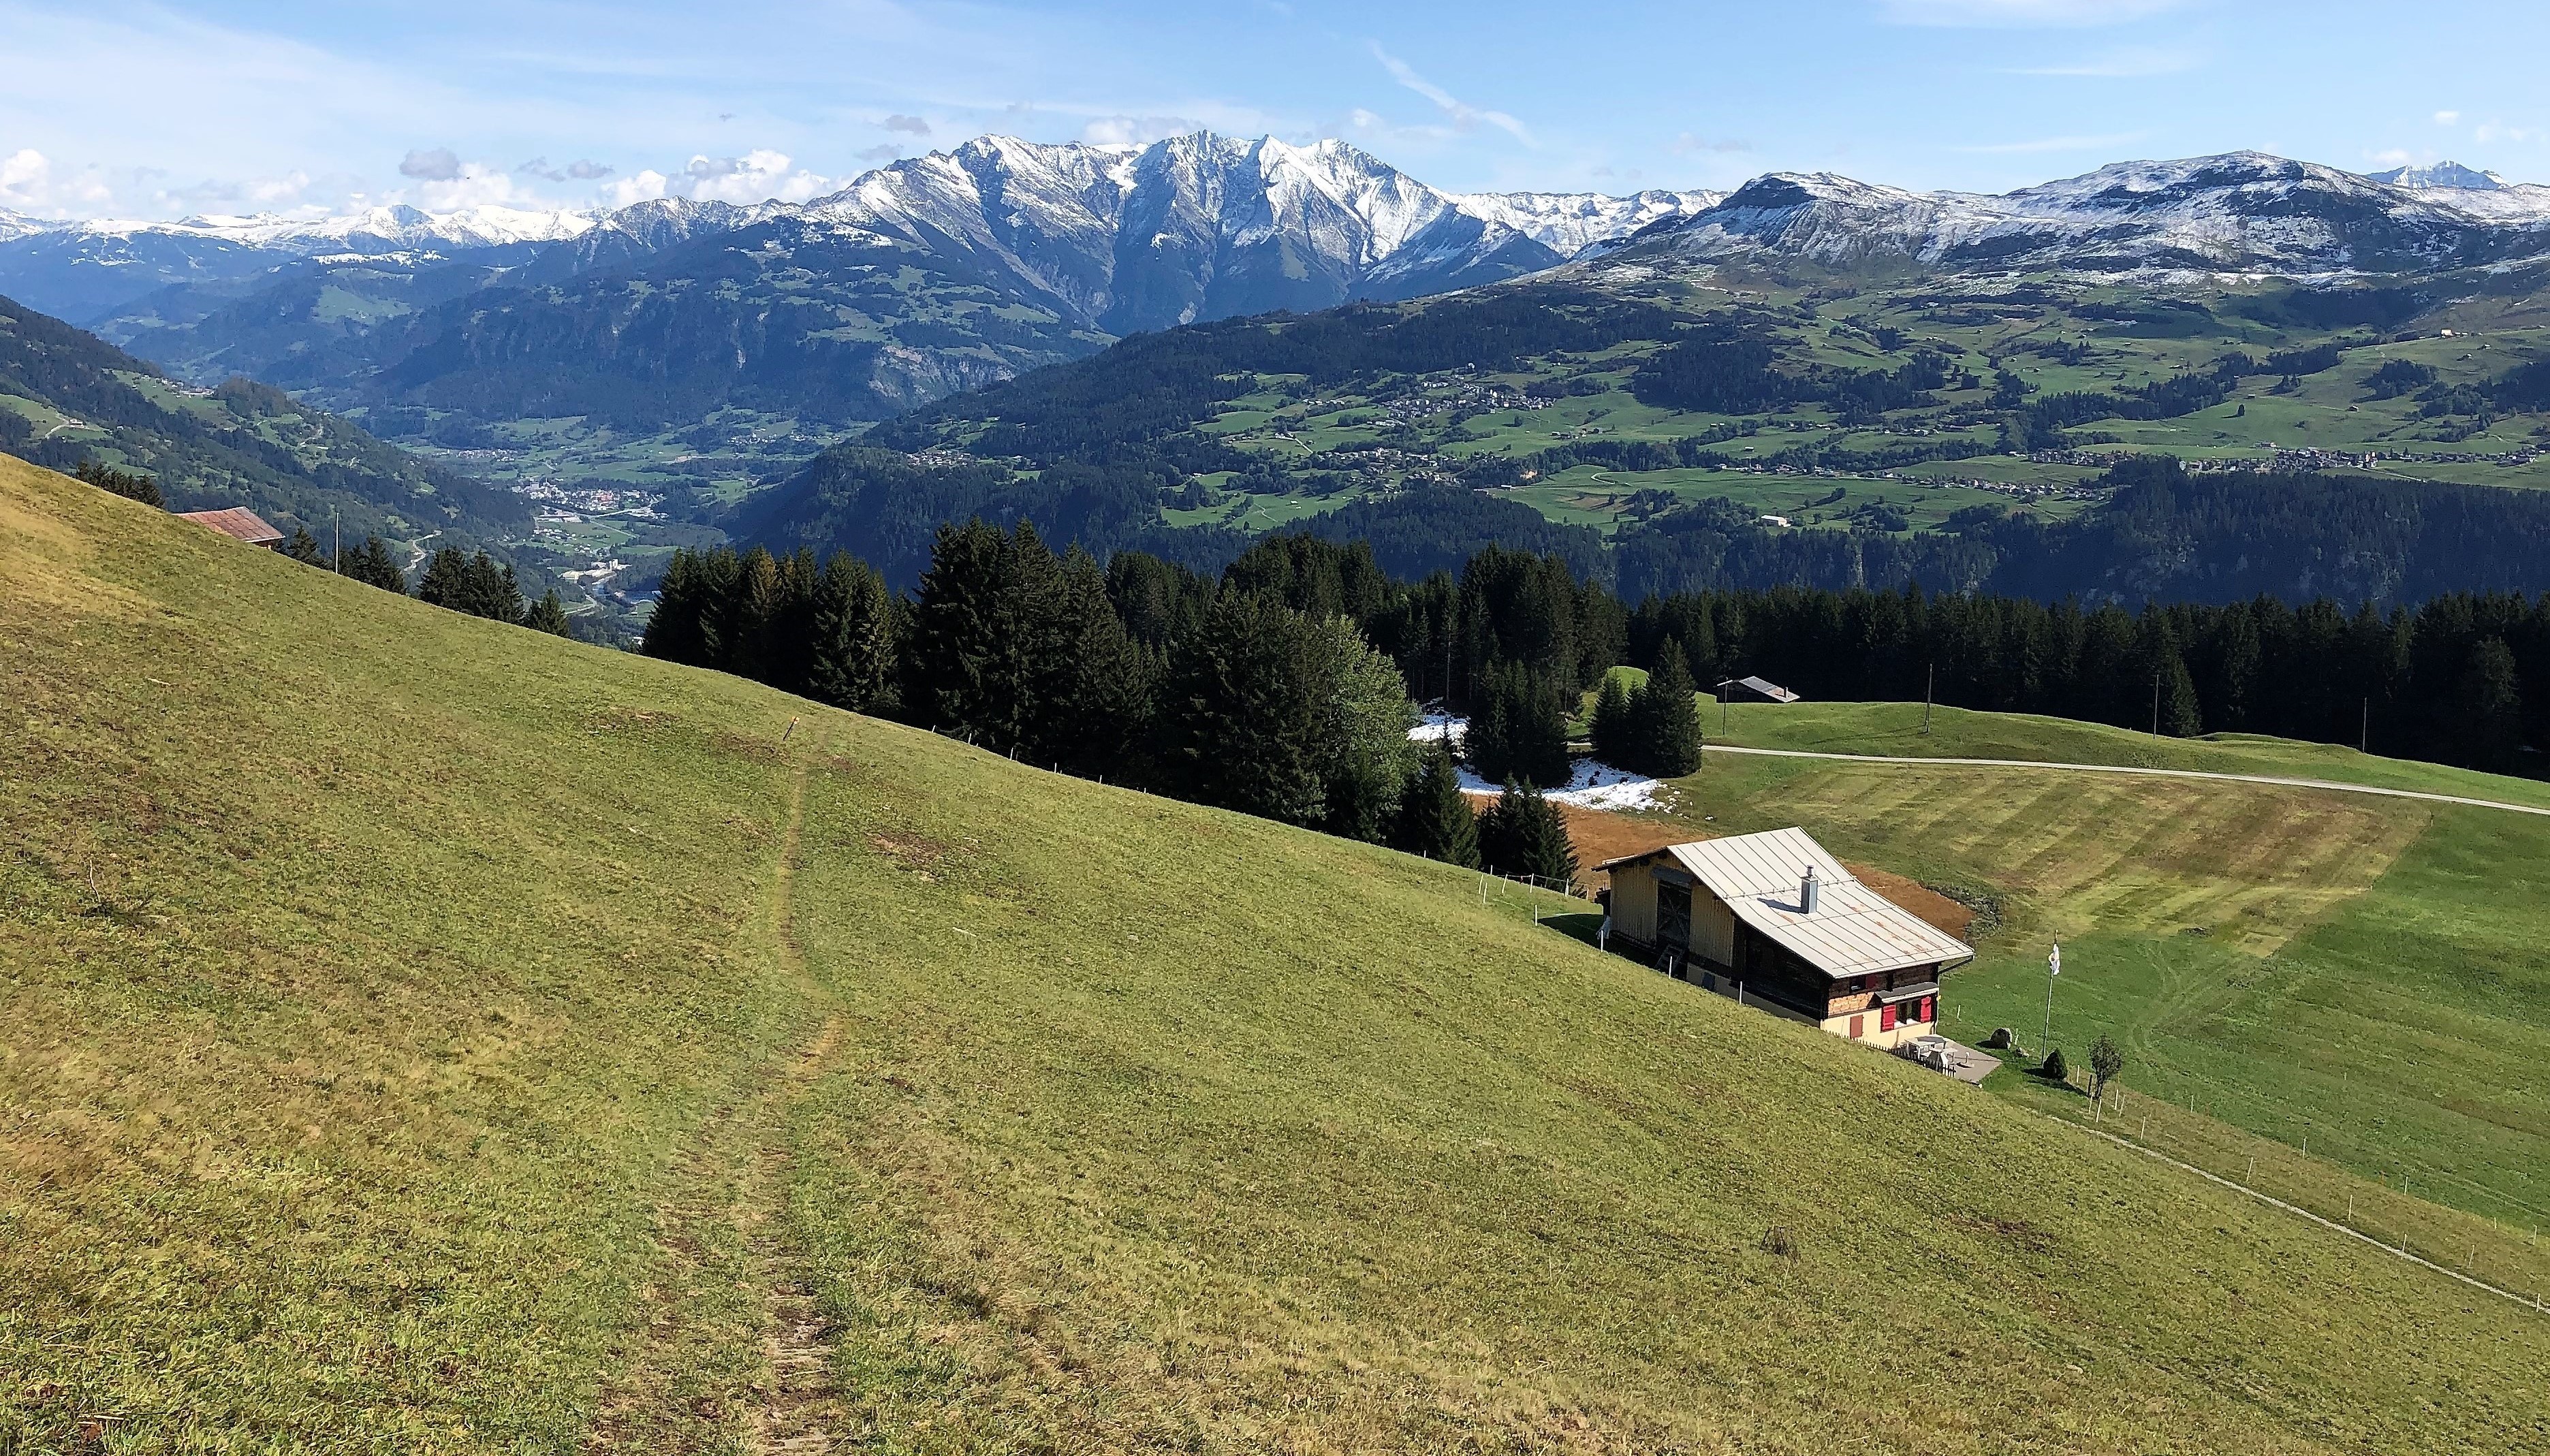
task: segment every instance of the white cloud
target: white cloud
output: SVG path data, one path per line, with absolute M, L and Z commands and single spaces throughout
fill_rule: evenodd
M 886 117 L 881 124 L 885 130 L 925 138 L 932 135 L 932 128 L 926 120 L 916 116 L 900 114 L 894 114 Z
M 610 176 L 615 170 L 611 165 L 587 158 L 575 160 L 563 167 L 552 167 L 544 156 L 539 156 L 520 164 L 514 169 L 519 173 L 539 178 L 554 183 L 570 180 L 598 180 Z
M 410 149 L 397 168 L 402 176 L 436 182 L 447 182 L 459 179 L 461 164 L 455 153 L 447 147 L 427 149 Z
M 668 196 L 747 205 L 768 200 L 803 202 L 835 189 L 835 180 L 793 165 L 790 155 L 773 149 L 758 148 L 737 156 L 695 155 L 671 173 L 649 167 L 610 181 L 599 194 L 614 209 Z
M 2133 133 L 2103 136 L 2063 136 L 2011 143 L 1962 146 L 1953 149 L 1963 152 L 1979 154 L 2011 154 L 2098 150 L 2126 145 L 2139 140 L 2144 134 Z
M 34 148 L 22 148 L 0 159 L 0 208 L 54 217 L 66 216 L 102 207 L 112 199 L 113 191 L 106 179 L 94 166 L 66 174 L 57 173 L 49 158 Z
M 1369 42 L 1369 49 L 1399 84 L 1432 102 L 1449 120 L 1456 131 L 1471 132 L 1482 122 L 1504 131 L 1527 146 L 1536 145 L 1522 123 L 1507 113 L 1473 107 L 1423 78 L 1405 62 L 1391 54 L 1376 42 Z
M 2127 23 L 2178 8 L 2187 0 L 1878 0 L 1885 17 L 1900 24 L 1929 26 L 2005 28 L 2052 28 L 2091 27 Z
M 2415 154 L 2404 148 L 2394 147 L 2366 153 L 2368 160 L 2376 164 L 2378 170 L 2412 164 L 2416 159 Z
M 1750 151 L 1754 148 L 1749 142 L 1733 138 L 1711 139 L 1687 131 L 1678 135 L 1669 147 L 1677 155 L 1687 155 L 1704 152 L 1729 153 Z
M 2433 121 L 2435 125 L 2449 127 L 2457 125 L 2460 120 L 2460 112 L 2451 110 L 2439 110 L 2433 114 Z
M 696 155 L 687 163 L 677 183 L 692 199 L 746 204 L 775 199 L 787 202 L 803 202 L 832 189 L 832 179 L 801 169 L 792 169 L 789 155 L 769 148 L 757 148 L 741 156 L 714 157 Z
M 669 180 L 664 173 L 650 169 L 643 169 L 634 175 L 613 180 L 604 190 L 604 196 L 611 206 L 619 208 L 665 197 Z
M 2550 130 L 2536 127 L 2529 128 L 2512 126 L 2493 121 L 2478 126 L 2473 133 L 2474 140 L 2483 144 L 2506 141 L 2519 143 L 2538 141 L 2550 136 Z
M 1137 116 L 1116 115 L 1090 118 L 1083 126 L 1082 139 L 1089 143 L 1102 146 L 1144 146 L 1171 137 L 1209 130 L 1206 123 L 1179 116 Z

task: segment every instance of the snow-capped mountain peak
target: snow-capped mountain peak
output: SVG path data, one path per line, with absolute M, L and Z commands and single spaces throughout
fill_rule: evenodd
M 2472 169 L 2448 160 L 2426 166 L 2403 166 L 2368 174 L 2370 180 L 2412 189 L 2457 189 L 2479 191 L 2496 191 L 2509 186 L 2505 179 L 2493 171 Z
M 2550 252 L 2550 189 L 2498 185 L 2489 189 L 2412 186 L 2251 150 L 2199 157 L 2114 163 L 2079 176 L 1997 195 L 1911 192 L 1824 173 L 1773 173 L 1746 183 L 1716 206 L 1650 228 L 1637 244 L 1703 258 L 1771 251 L 1840 266 L 1889 259 L 1923 267 L 2266 272 L 2304 275 L 2390 272 L 2487 262 Z

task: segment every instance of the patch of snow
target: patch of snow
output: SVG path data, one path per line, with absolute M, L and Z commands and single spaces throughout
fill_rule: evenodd
M 1545 792 L 1544 797 L 1552 802 L 1587 809 L 1618 812 L 1664 808 L 1664 795 L 1669 786 L 1663 781 L 1587 758 L 1572 761 L 1570 781 L 1564 788 Z M 1491 784 L 1463 765 L 1459 770 L 1460 786 L 1465 793 L 1492 797 L 1502 793 L 1501 785 Z
M 1428 711 L 1422 714 L 1420 724 L 1409 731 L 1410 740 L 1424 742 L 1445 741 L 1456 753 L 1466 736 L 1467 718 L 1439 711 Z

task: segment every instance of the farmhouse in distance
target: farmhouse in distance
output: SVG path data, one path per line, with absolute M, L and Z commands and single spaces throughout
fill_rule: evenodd
M 1940 972 L 1973 957 L 1973 949 L 1870 889 L 1802 828 L 1792 828 L 1669 846 L 1605 862 L 1597 868 L 1611 874 L 1611 932 L 1669 973 L 1847 1037 L 1890 1048 L 1935 1029 Z

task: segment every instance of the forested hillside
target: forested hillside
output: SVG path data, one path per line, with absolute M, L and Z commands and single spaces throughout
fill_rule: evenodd
M 455 539 L 500 540 L 520 530 L 531 514 L 525 501 L 378 441 L 348 422 L 297 401 L 273 387 L 238 377 L 209 390 L 172 384 L 154 367 L 60 322 L 0 299 L 0 451 L 68 472 L 85 462 L 152 478 L 172 509 L 247 506 L 280 528 L 329 529 L 333 509 L 346 535 L 412 540 L 439 531 Z
M 2124 602 L 2285 597 L 2410 602 L 2457 590 L 2542 590 L 2550 522 L 2525 486 L 2548 484 L 2550 317 L 2535 273 L 2440 274 L 2374 285 L 2127 288 L 2071 274 L 1885 281 L 1734 262 L 1660 262 L 1634 249 L 1530 280 L 1428 302 L 1228 322 L 1128 340 L 1093 357 L 944 401 L 877 427 L 860 443 L 974 473 L 969 505 L 1102 552 L 1156 537 L 1155 527 L 1250 534 L 1281 527 L 1375 542 L 1388 569 L 1409 577 L 1453 565 L 1491 538 L 1560 552 L 1628 596 L 1724 587 L 1903 585 Z M 740 520 L 741 536 L 910 559 L 915 540 L 842 484 L 882 461 L 870 454 L 810 469 Z M 1210 561 L 1230 548 L 1210 534 L 1171 555 Z

